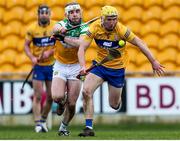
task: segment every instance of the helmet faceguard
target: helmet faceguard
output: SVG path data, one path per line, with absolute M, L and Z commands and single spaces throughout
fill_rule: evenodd
M 50 8 L 46 5 L 40 5 L 38 8 L 38 16 L 40 24 L 45 25 L 49 23 L 50 22 L 50 18 L 49 17 L 51 13 Z M 40 17 L 40 15 L 44 15 L 42 14 L 49 15 L 48 17 Z
M 104 28 L 109 31 L 112 31 L 116 25 L 117 24 L 118 12 L 116 8 L 111 6 L 104 6 L 103 8 L 102 6 L 101 13 L 101 22 Z M 109 22 L 110 20 L 114 22 Z

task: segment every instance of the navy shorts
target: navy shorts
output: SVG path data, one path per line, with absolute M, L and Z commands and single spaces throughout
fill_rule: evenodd
M 102 78 L 103 80 L 109 82 L 107 83 L 115 87 L 120 88 L 124 86 L 125 80 L 125 70 L 124 68 L 120 69 L 115 69 L 109 68 L 102 66 L 98 66 L 96 67 L 90 71 L 92 73 Z M 94 64 L 97 62 L 93 61 L 93 65 Z
M 33 79 L 36 80 L 43 80 L 41 81 L 45 80 L 52 81 L 53 68 L 52 70 L 53 66 L 54 65 L 48 66 L 43 66 L 35 65 L 34 68 L 33 75 Z

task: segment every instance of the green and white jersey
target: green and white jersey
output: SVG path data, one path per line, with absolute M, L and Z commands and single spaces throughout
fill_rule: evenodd
M 81 35 L 85 34 L 88 28 L 88 25 L 83 25 L 85 26 L 81 26 L 66 33 L 66 36 L 75 37 L 77 38 L 78 37 Z M 57 23 L 60 24 L 63 28 L 64 26 L 67 30 L 73 27 L 69 22 L 67 19 L 65 19 Z M 81 24 L 84 24 L 82 21 Z
M 61 63 L 66 64 L 73 64 L 78 63 L 78 56 L 77 58 L 78 47 L 74 47 L 68 44 L 63 41 L 57 41 L 56 43 L 56 47 L 55 51 L 54 56 L 56 59 L 57 60 Z M 70 31 L 66 32 L 65 36 L 67 36 L 71 38 L 78 38 L 82 35 L 85 35 L 87 30 L 88 30 L 88 26 L 86 24 L 85 26 L 79 27 Z M 67 19 L 65 19 L 61 21 L 56 24 L 60 24 L 63 27 L 67 29 L 67 30 L 73 27 L 69 22 Z M 83 23 L 84 22 L 80 23 L 83 24 Z

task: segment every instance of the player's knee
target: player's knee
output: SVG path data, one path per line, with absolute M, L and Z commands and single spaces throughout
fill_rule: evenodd
M 64 96 L 52 95 L 52 98 L 54 102 L 59 103 L 61 100 L 62 98 L 63 100 Z
M 41 102 L 41 96 L 39 95 L 34 95 L 33 98 L 34 101 L 37 102 Z
M 76 101 L 75 100 L 71 100 L 67 102 L 68 106 L 71 107 L 75 107 L 76 103 Z
M 43 89 L 41 88 L 35 87 L 34 90 L 35 95 L 41 95 L 43 93 Z
M 47 95 L 47 100 L 49 101 L 53 101 L 52 96 L 48 94 Z
M 73 112 L 75 111 L 75 104 L 73 103 L 69 103 L 68 106 L 70 111 Z
M 52 104 L 53 100 L 51 96 L 48 96 L 46 101 L 48 102 L 46 103 Z
M 92 95 L 90 89 L 86 88 L 84 88 L 82 92 L 83 94 L 83 98 L 86 99 L 91 99 L 92 97 Z

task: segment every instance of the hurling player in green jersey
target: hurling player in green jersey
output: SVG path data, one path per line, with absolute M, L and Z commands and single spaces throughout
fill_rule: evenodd
M 65 7 L 65 16 L 66 16 L 64 20 L 58 22 L 54 27 L 54 33 L 57 34 L 62 34 L 65 36 L 60 36 L 59 40 L 56 41 L 56 45 L 54 55 L 56 61 L 53 67 L 53 71 L 52 92 L 52 97 L 54 101 L 58 104 L 57 114 L 60 115 L 64 114 L 63 117 L 62 121 L 59 128 L 58 134 L 61 136 L 68 136 L 69 134 L 67 127 L 69 123 L 72 119 L 75 113 L 75 110 L 76 102 L 78 98 L 80 91 L 81 83 L 76 77 L 78 74 L 80 70 L 80 66 L 78 60 L 77 54 L 79 46 L 79 37 L 84 34 L 86 33 L 87 27 L 85 26 L 79 27 L 73 30 L 69 31 L 67 30 L 75 26 L 83 24 L 82 23 L 82 10 L 79 4 L 75 2 L 71 2 L 73 3 L 68 3 Z

